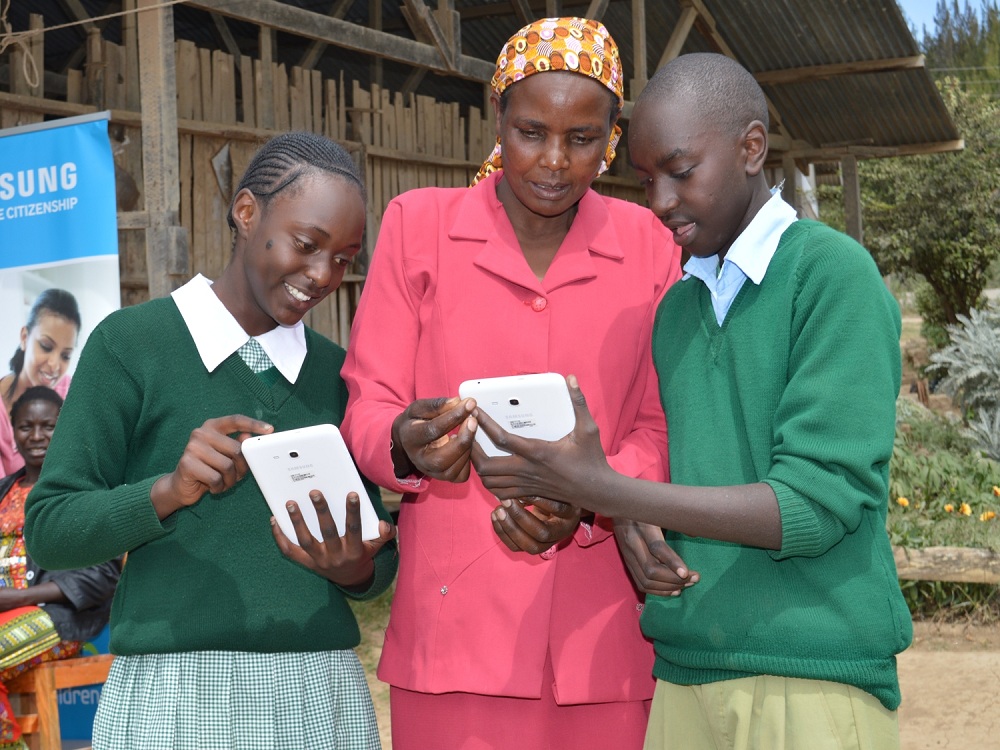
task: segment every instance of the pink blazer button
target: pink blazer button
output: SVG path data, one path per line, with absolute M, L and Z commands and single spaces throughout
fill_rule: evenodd
M 541 296 L 537 296 L 531 303 L 531 306 L 534 311 L 539 312 L 543 311 L 547 305 L 547 299 Z

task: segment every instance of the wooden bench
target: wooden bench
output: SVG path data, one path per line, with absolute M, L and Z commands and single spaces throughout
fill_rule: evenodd
M 109 654 L 101 654 L 44 663 L 18 676 L 6 684 L 12 700 L 16 695 L 21 707 L 15 708 L 16 717 L 30 750 L 61 750 L 61 737 L 59 721 L 57 691 L 61 689 L 103 684 L 106 680 L 114 657 Z

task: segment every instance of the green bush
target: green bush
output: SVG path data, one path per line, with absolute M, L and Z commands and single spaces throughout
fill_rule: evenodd
M 888 519 L 888 530 L 892 544 L 915 548 L 931 546 L 961 546 L 1000 550 L 1000 464 L 982 455 L 959 424 L 935 414 L 909 399 L 900 399 L 898 404 L 897 431 L 890 471 L 890 501 Z

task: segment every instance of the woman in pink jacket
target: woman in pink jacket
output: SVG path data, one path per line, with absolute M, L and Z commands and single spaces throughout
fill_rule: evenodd
M 397 750 L 436 748 L 640 748 L 652 691 L 652 648 L 639 631 L 641 603 L 615 542 L 611 520 L 558 509 L 538 500 L 535 514 L 503 510 L 470 469 L 474 402 L 454 397 L 463 380 L 546 371 L 575 374 L 586 389 L 611 464 L 629 476 L 665 480 L 666 430 L 650 355 L 651 324 L 659 297 L 679 275 L 679 251 L 655 216 L 640 206 L 600 196 L 589 187 L 614 157 L 622 97 L 622 71 L 616 45 L 602 24 L 581 18 L 536 21 L 513 36 L 499 56 L 492 99 L 498 135 L 496 148 L 471 189 L 422 189 L 405 193 L 387 207 L 343 371 L 351 396 L 342 430 L 361 470 L 384 487 L 404 493 L 399 522 L 400 570 L 378 676 L 391 686 L 393 748 Z

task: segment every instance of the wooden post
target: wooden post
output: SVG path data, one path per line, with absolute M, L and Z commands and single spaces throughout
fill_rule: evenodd
M 379 31 L 383 28 L 382 0 L 369 0 L 369 26 Z M 371 65 L 371 81 L 380 87 L 383 85 L 384 69 L 383 58 L 379 56 L 374 56 Z
M 275 42 L 275 32 L 273 28 L 261 26 L 259 33 L 259 59 L 256 63 L 258 74 L 255 78 L 257 87 L 256 112 L 257 127 L 272 130 L 275 126 L 274 95 L 273 91 L 274 81 L 273 61 Z
M 848 235 L 855 239 L 858 243 L 863 244 L 862 210 L 861 204 L 860 187 L 856 155 L 845 155 L 841 160 L 846 230 Z
M 176 80 L 172 6 L 158 7 L 158 0 L 138 0 L 137 27 L 140 64 L 140 94 L 142 119 L 143 171 L 145 205 L 150 224 L 146 231 L 146 252 L 149 298 L 165 296 L 185 280 L 188 274 L 188 252 L 186 231 L 179 224 L 180 197 L 178 163 Z
M 138 83 L 140 79 L 139 70 L 136 19 L 134 13 L 130 13 L 122 17 L 122 30 L 123 44 L 125 48 L 125 107 L 131 111 L 140 111 L 140 93 L 138 89 Z M 123 10 L 130 11 L 135 9 L 136 0 L 123 0 Z
M 784 177 L 784 184 L 782 190 L 782 198 L 799 213 L 799 200 L 797 186 L 797 169 L 794 158 L 786 155 L 782 157 L 782 169 Z
M 629 93 L 632 100 L 636 100 L 648 81 L 647 56 L 646 23 L 645 11 L 646 7 L 646 0 L 632 0 L 632 25 L 633 47 L 633 77 L 630 82 Z

